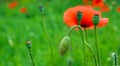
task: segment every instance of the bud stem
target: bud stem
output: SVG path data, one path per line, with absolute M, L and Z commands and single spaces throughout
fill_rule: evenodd
M 97 66 L 97 61 L 96 57 L 95 52 L 92 46 L 85 41 L 84 41 L 86 45 L 87 47 L 88 45 L 88 47 L 92 53 L 94 58 L 95 64 L 95 66 Z
M 45 21 L 44 12 L 41 12 L 42 18 L 42 20 L 44 31 L 49 42 L 50 49 L 51 53 L 52 65 L 54 66 L 54 56 L 53 51 L 52 42 L 48 34 L 46 25 Z
M 70 35 L 73 30 L 73 29 L 78 28 L 79 28 L 79 29 L 82 34 L 82 38 L 83 48 L 84 60 L 84 66 L 86 66 L 86 60 L 85 53 L 86 55 L 85 50 L 84 37 L 84 33 L 82 29 L 79 25 L 76 25 L 74 26 L 69 30 L 68 35 L 69 37 Z
M 78 25 L 74 25 L 76 26 L 71 27 L 69 30 L 67 35 L 70 36 L 70 35 L 73 30 L 74 29 L 78 27 Z
M 35 66 L 35 63 L 34 62 L 32 53 L 31 48 L 28 48 L 30 57 L 32 62 L 33 66 Z
M 71 44 L 69 49 L 70 51 L 70 58 L 72 58 L 68 60 L 70 60 L 70 63 L 69 61 L 67 66 L 73 66 L 73 55 L 72 51 L 72 47 Z

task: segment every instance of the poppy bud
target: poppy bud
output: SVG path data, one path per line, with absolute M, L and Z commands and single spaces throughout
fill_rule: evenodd
M 82 18 L 82 12 L 78 11 L 77 14 L 77 19 L 79 22 Z
M 93 21 L 94 26 L 97 26 L 99 22 L 100 18 L 98 14 L 95 14 L 93 17 L 92 21 Z
M 40 13 L 41 11 L 43 14 L 44 8 L 43 6 L 39 6 Z
M 65 36 L 60 43 L 59 47 L 59 51 L 61 55 L 64 55 L 67 51 L 70 46 L 70 37 L 69 36 Z
M 31 41 L 27 41 L 26 44 L 28 49 L 29 47 L 29 50 L 32 46 Z
M 116 53 L 112 53 L 113 65 L 114 66 L 118 66 L 118 57 Z

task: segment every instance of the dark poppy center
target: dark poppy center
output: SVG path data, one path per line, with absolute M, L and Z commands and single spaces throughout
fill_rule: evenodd
M 80 26 L 84 28 L 90 27 L 90 24 L 85 24 L 81 23 Z

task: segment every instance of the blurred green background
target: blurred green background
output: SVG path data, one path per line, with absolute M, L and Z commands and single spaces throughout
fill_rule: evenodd
M 31 40 L 32 42 L 32 52 L 34 56 L 34 59 L 36 66 L 52 66 L 51 55 L 50 50 L 49 43 L 47 39 L 46 35 L 43 28 L 42 20 L 39 8 L 39 7 L 41 4 L 44 8 L 46 27 L 47 25 L 47 30 L 52 41 L 52 43 L 54 54 L 54 61 L 55 65 L 54 66 L 68 66 L 68 64 L 70 61 L 70 54 L 69 50 L 66 55 L 65 53 L 65 56 L 61 56 L 58 49 L 58 46 L 62 38 L 65 36 L 69 29 L 69 27 L 65 25 L 63 21 L 63 17 L 64 11 L 71 7 L 73 7 L 77 5 L 82 5 L 84 1 L 80 0 L 19 0 L 18 2 L 18 6 L 13 9 L 8 8 L 9 3 L 13 1 L 11 0 L 0 0 L 0 66 L 32 66 L 28 50 L 26 46 L 26 40 Z M 120 47 L 120 29 L 119 31 L 120 25 L 120 12 L 119 14 L 116 10 L 116 7 L 120 5 L 116 4 L 117 5 L 111 5 L 113 1 L 114 0 L 105 0 L 105 4 L 106 4 L 109 6 L 111 10 L 108 12 L 101 13 L 103 17 L 107 17 L 109 18 L 109 22 L 107 25 L 107 26 L 100 28 L 97 29 L 98 37 L 98 41 L 100 49 L 100 53 L 101 61 L 102 66 L 112 66 L 112 62 L 111 53 L 113 52 L 117 52 L 119 47 Z M 72 55 L 72 60 L 73 66 L 83 66 L 83 58 L 82 45 L 81 38 L 79 32 L 80 31 L 73 31 L 71 37 L 72 51 L 73 57 Z M 86 61 L 88 66 L 94 66 L 94 63 L 93 58 L 88 49 L 87 47 L 87 61 Z M 94 46 L 94 40 L 93 29 L 89 30 L 87 30 L 88 36 L 88 40 L 91 45 Z M 23 7 L 27 8 L 27 13 L 29 17 L 26 17 L 26 15 L 20 12 L 20 8 Z M 116 0 L 118 1 L 120 0 Z

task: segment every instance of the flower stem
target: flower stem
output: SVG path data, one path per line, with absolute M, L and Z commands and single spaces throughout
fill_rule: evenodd
M 72 51 L 72 47 L 71 44 L 69 49 L 70 51 L 70 55 L 68 61 L 67 66 L 73 66 L 73 55 Z
M 94 30 L 95 40 L 95 44 L 97 52 L 98 65 L 98 66 L 102 66 L 100 65 L 100 61 L 99 50 L 97 40 L 97 36 L 96 27 L 95 25 Z
M 88 40 L 87 37 L 87 31 L 85 26 L 85 40 L 87 41 Z
M 54 57 L 52 44 L 51 40 L 48 34 L 46 25 L 45 21 L 44 12 L 41 12 L 42 18 L 42 20 L 44 31 L 46 35 L 49 42 L 50 49 L 51 53 L 51 57 L 53 66 L 54 66 Z
M 96 66 L 97 66 L 97 61 L 94 49 L 93 48 L 90 44 L 87 43 L 88 39 L 87 41 L 87 31 L 85 26 L 85 38 L 84 42 L 87 47 L 88 45 L 88 47 L 92 53 L 93 57 L 94 57 L 95 65 Z
M 67 35 L 70 36 L 71 32 L 76 28 L 79 26 L 77 25 L 74 26 L 69 29 L 71 30 L 69 30 Z
M 82 36 L 83 49 L 84 57 L 84 66 L 86 66 L 86 55 L 85 57 L 86 54 L 85 49 L 85 45 L 84 40 L 85 42 L 84 37 L 84 32 L 83 32 L 81 27 L 80 26 L 78 27 L 82 34 L 81 36 Z
M 94 58 L 95 64 L 95 66 L 97 66 L 97 61 L 96 57 L 95 52 L 92 46 L 85 41 L 84 41 L 86 46 L 88 46 L 88 47 L 92 53 Z
M 32 62 L 33 66 L 35 66 L 35 63 L 34 62 L 32 53 L 31 48 L 28 48 L 30 57 Z
M 70 30 L 69 29 L 68 36 L 70 36 L 71 31 L 76 28 L 80 28 L 79 29 L 82 34 L 81 36 L 82 36 L 83 49 L 84 59 L 84 66 L 86 66 L 86 60 L 85 53 L 86 55 L 85 51 L 85 47 L 84 38 L 84 32 L 83 32 L 81 27 L 78 25 L 73 26 Z

